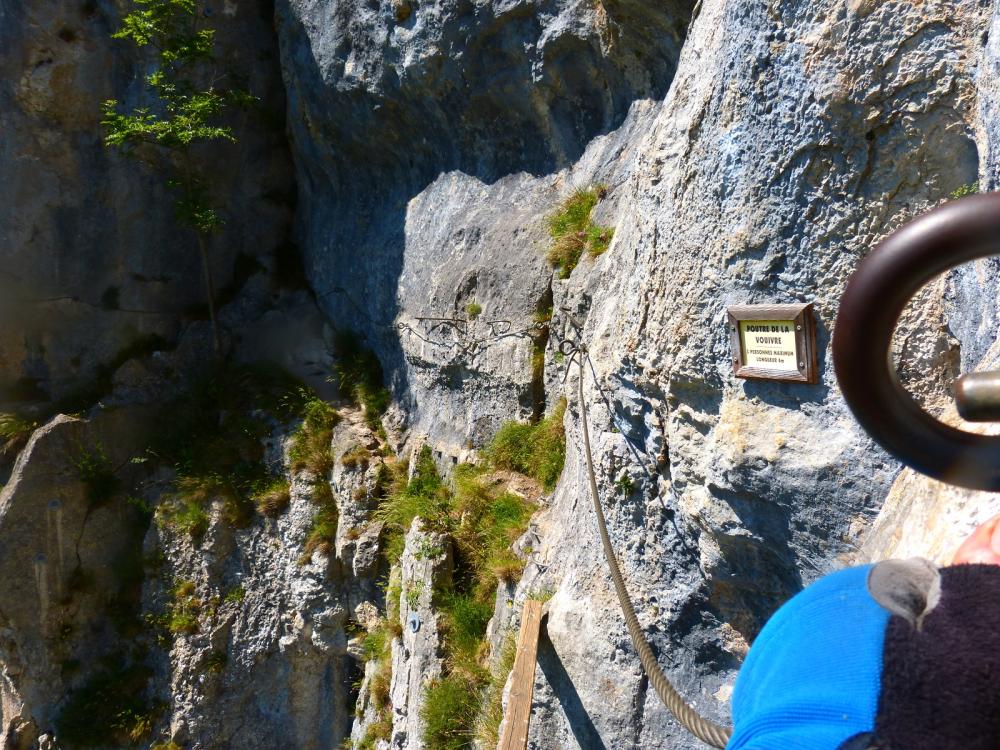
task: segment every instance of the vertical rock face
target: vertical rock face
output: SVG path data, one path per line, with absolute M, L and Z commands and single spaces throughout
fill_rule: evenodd
M 495 648 L 515 628 L 523 599 L 552 594 L 540 652 L 530 743 L 537 748 L 698 748 L 650 691 L 623 624 L 595 529 L 582 450 L 577 378 L 566 345 L 586 344 L 585 383 L 601 501 L 637 613 L 665 669 L 692 704 L 722 723 L 740 659 L 773 609 L 817 576 L 850 560 L 923 553 L 945 561 L 967 525 L 997 509 L 995 498 L 953 491 L 905 472 L 860 432 L 839 395 L 828 350 L 840 293 L 857 262 L 892 229 L 974 183 L 995 189 L 1000 22 L 983 3 L 750 2 L 735 0 L 689 2 L 412 0 L 279 0 L 275 15 L 299 196 L 297 227 L 310 284 L 332 327 L 356 329 L 379 351 L 410 446 L 427 440 L 441 468 L 474 456 L 505 420 L 535 416 L 566 396 L 567 459 L 562 478 L 515 549 L 528 562 L 520 584 L 499 587 L 490 638 Z M 119 10 L 106 3 L 55 4 L 0 4 L 0 254 L 0 383 L 17 399 L 60 394 L 141 334 L 175 335 L 182 307 L 200 301 L 196 261 L 174 230 L 161 183 L 100 146 L 96 103 L 113 95 L 136 102 L 139 62 L 106 41 Z M 141 609 L 161 618 L 197 601 L 200 620 L 144 654 L 161 708 L 154 732 L 192 749 L 211 746 L 334 748 L 350 734 L 359 745 L 384 715 L 368 701 L 377 669 L 365 667 L 358 721 L 351 727 L 359 653 L 348 633 L 382 609 L 377 467 L 339 458 L 381 443 L 355 412 L 333 431 L 331 486 L 337 517 L 335 535 L 303 558 L 315 515 L 316 478 L 289 470 L 272 435 L 271 467 L 293 475 L 289 512 L 233 531 L 214 516 L 202 541 L 155 527 L 146 537 L 146 553 L 163 550 L 162 571 L 146 578 Z M 88 557 L 84 567 L 110 571 L 126 517 L 88 508 L 72 472 L 73 440 L 99 434 L 121 461 L 143 420 L 134 402 L 163 398 L 162 357 L 131 363 L 116 374 L 114 403 L 126 416 L 54 421 L 32 439 L 0 500 L 0 744 L 19 748 L 50 731 L 62 697 L 116 640 L 95 603 L 116 582 L 99 578 L 91 592 L 61 602 L 66 553 Z M 902 317 L 894 355 L 901 376 L 927 409 L 946 417 L 949 385 L 957 370 L 997 367 L 998 264 L 985 260 L 931 283 Z M 431 590 L 452 572 L 446 541 L 416 523 L 406 538 L 392 625 L 389 736 L 393 748 L 422 748 L 420 710 L 425 685 L 445 668 Z M 245 135 L 248 159 L 221 167 L 234 212 L 214 255 L 221 279 L 241 251 L 274 271 L 271 250 L 282 241 L 291 187 L 279 135 L 261 125 Z M 817 320 L 821 378 L 814 386 L 735 379 L 724 312 L 727 304 L 812 302 Z M 259 276 L 223 314 L 246 361 L 287 345 L 295 367 L 320 385 L 329 367 L 325 327 L 302 300 L 276 310 Z M 591 219 L 616 230 L 608 250 L 561 279 L 545 259 L 551 243 L 546 220 L 576 190 L 604 185 Z M 278 103 L 265 5 L 224 3 L 210 9 L 232 21 L 222 46 L 263 55 L 255 74 L 269 104 Z M 176 357 L 194 368 L 199 357 L 183 345 Z
M 1000 501 L 996 494 L 969 491 L 931 480 L 905 468 L 894 483 L 857 557 L 863 561 L 891 557 L 925 556 L 942 565 L 949 563 L 958 547 L 975 526 L 1000 512 Z M 1000 367 L 1000 351 L 997 334 L 998 293 L 1000 289 L 1000 269 L 994 257 L 965 265 L 949 273 L 943 283 L 943 303 L 948 329 L 958 346 L 961 372 L 996 370 Z M 975 79 L 978 101 L 978 116 L 975 121 L 980 158 L 979 173 L 979 190 L 992 191 L 998 188 L 1000 123 L 997 116 L 1000 99 L 1000 12 L 995 7 L 991 18 L 982 21 L 978 29 L 983 46 Z M 967 431 L 995 434 L 995 426 L 962 423 L 947 394 L 929 406 L 946 422 Z
M 442 674 L 440 615 L 433 610 L 434 593 L 449 586 L 452 572 L 452 557 L 449 539 L 443 535 L 424 531 L 416 519 L 406 538 L 406 545 L 399 564 L 400 594 L 398 609 L 402 635 L 392 643 L 392 679 L 390 697 L 393 708 L 393 726 L 390 745 L 395 748 L 422 747 L 423 722 L 420 713 L 427 684 Z
M 103 146 L 102 102 L 114 98 L 133 106 L 149 105 L 142 92 L 146 66 L 130 42 L 109 38 L 119 25 L 124 5 L 106 0 L 59 1 L 5 2 L 0 10 L 0 315 L 0 402 L 58 399 L 89 383 L 124 350 L 157 337 L 172 341 L 186 312 L 206 305 L 195 236 L 176 227 L 172 197 L 162 173 Z M 220 63 L 248 75 L 247 87 L 261 99 L 259 109 L 235 124 L 240 145 L 212 145 L 199 152 L 213 178 L 226 226 L 210 243 L 216 288 L 224 290 L 256 263 L 274 269 L 274 253 L 287 239 L 295 191 L 282 125 L 284 104 L 267 1 L 258 2 L 205 4 L 206 16 L 216 10 Z
M 30 747 L 39 734 L 51 730 L 57 704 L 50 697 L 63 694 L 73 672 L 93 669 L 118 643 L 104 597 L 115 597 L 121 589 L 122 561 L 128 559 L 135 521 L 130 510 L 102 505 L 84 480 L 86 463 L 93 461 L 124 462 L 129 457 L 125 447 L 143 436 L 143 420 L 136 414 L 119 413 L 86 422 L 61 416 L 35 433 L 22 453 L 10 481 L 0 495 L 0 567 L 5 573 L 0 581 L 0 692 L 2 699 L 0 747 Z M 104 441 L 111 435 L 121 440 L 105 454 Z
M 298 171 L 307 197 L 299 218 L 311 280 L 331 313 L 364 327 L 389 365 L 412 427 L 452 456 L 478 444 L 505 415 L 530 412 L 532 309 L 551 298 L 554 309 L 542 378 L 549 402 L 562 391 L 554 345 L 566 337 L 587 342 L 607 403 L 587 375 L 602 495 L 641 616 L 668 667 L 691 699 L 715 717 L 725 719 L 727 686 L 745 649 L 772 610 L 811 579 L 845 561 L 886 496 L 900 467 L 859 432 L 838 394 L 828 354 L 839 294 L 858 260 L 886 233 L 977 179 L 985 130 L 977 120 L 976 74 L 988 12 L 977 3 L 905 5 L 864 3 L 752 4 L 734 1 L 703 3 L 676 64 L 644 66 L 668 92 L 662 102 L 637 102 L 561 152 L 513 112 L 498 116 L 506 131 L 471 160 L 466 147 L 486 97 L 504 89 L 474 78 L 482 49 L 441 43 L 456 18 L 474 24 L 487 16 L 477 4 L 467 21 L 457 5 L 429 3 L 395 23 L 386 8 L 339 6 L 332 24 L 320 22 L 325 5 L 279 5 L 279 24 Z M 573 371 L 569 380 L 569 456 L 562 481 L 538 526 L 545 530 L 515 600 L 540 587 L 555 590 L 539 688 L 541 705 L 532 733 L 537 746 L 692 746 L 646 689 L 613 600 L 586 500 Z M 817 315 L 821 378 L 815 387 L 738 381 L 733 377 L 724 313 L 727 304 L 812 301 Z M 977 317 L 952 302 L 993 281 L 958 276 L 927 290 L 901 322 L 896 358 L 904 379 L 929 408 L 939 408 L 960 355 L 977 334 L 980 348 L 991 345 L 996 333 L 964 331 Z M 551 279 L 540 259 L 549 246 L 543 219 L 574 189 L 600 182 L 611 188 L 594 217 L 617 228 L 609 252 L 563 279 Z M 600 10 L 523 4 L 520 12 L 546 21 L 537 49 L 570 29 L 596 28 Z M 461 100 L 437 94 L 459 56 L 465 72 Z M 539 140 L 520 163 L 505 160 L 505 143 Z M 534 99 L 547 97 L 544 63 L 529 79 Z M 463 319 L 470 300 L 485 308 L 475 322 Z M 623 22 L 619 39 L 650 39 Z M 661 91 L 634 86 L 628 101 Z M 433 127 L 441 110 L 457 114 L 443 127 Z M 483 319 L 510 321 L 511 337 Z M 429 126 L 407 127 L 415 110 Z M 416 108 L 415 90 L 434 98 Z M 343 170 L 364 158 L 369 170 Z M 654 54 L 674 60 L 669 43 Z M 605 65 L 619 62 L 610 43 Z
M 108 469 L 129 465 L 149 428 L 150 411 L 128 406 L 85 420 L 60 417 L 34 433 L 0 499 L 0 644 L 1 748 L 36 747 L 39 736 L 57 734 L 61 747 L 91 747 L 76 721 L 94 721 L 94 735 L 117 736 L 103 721 L 129 721 L 130 714 L 107 713 L 101 704 L 122 699 L 119 687 L 101 687 L 94 675 L 113 674 L 115 683 L 127 684 L 150 721 L 139 734 L 147 744 L 159 738 L 192 748 L 217 746 L 221 740 L 247 748 L 338 748 L 350 731 L 357 670 L 347 648 L 348 621 L 361 622 L 379 607 L 378 526 L 368 534 L 376 467 L 341 461 L 342 446 L 330 477 L 315 477 L 293 470 L 288 510 L 234 529 L 220 501 L 212 503 L 205 533 L 195 537 L 160 520 L 150 526 L 119 493 L 138 477 L 122 477 L 114 495 L 96 502 L 85 466 L 97 456 Z M 366 533 L 352 533 L 342 524 L 334 544 L 308 547 L 319 500 L 317 481 L 329 484 L 339 511 Z M 333 432 L 334 447 L 374 437 L 351 413 Z M 285 431 L 278 428 L 268 441 L 272 470 L 286 472 Z M 168 498 L 158 495 L 170 471 L 145 480 L 144 498 L 155 505 Z M 89 705 L 94 715 L 78 716 L 80 705 Z M 429 611 L 430 584 L 423 605 Z M 418 669 L 413 684 L 422 685 Z
M 361 561 L 377 556 L 378 533 L 348 533 L 366 529 L 371 519 L 369 501 L 377 472 L 374 465 L 356 465 L 341 460 L 347 449 L 373 435 L 350 411 L 333 432 L 335 466 L 329 477 L 315 477 L 292 471 L 289 509 L 272 519 L 262 519 L 238 531 L 217 517 L 199 542 L 162 526 L 153 529 L 146 546 L 163 550 L 167 569 L 146 588 L 147 605 L 154 613 L 177 605 L 177 581 L 194 583 L 193 594 L 205 607 L 196 632 L 176 635 L 167 657 L 158 666 L 156 687 L 169 708 L 169 737 L 186 747 L 212 747 L 221 739 L 246 748 L 336 748 L 349 736 L 355 697 L 354 681 L 360 677 L 348 649 L 348 623 L 359 623 L 382 600 L 375 583 L 380 567 Z M 308 542 L 317 510 L 317 481 L 330 483 L 341 520 L 334 543 L 311 551 Z M 286 464 L 279 435 L 273 440 L 270 458 L 279 469 Z M 227 656 L 221 665 L 212 662 L 220 654 Z
M 410 421 L 456 454 L 470 437 L 480 444 L 507 414 L 531 413 L 530 333 L 536 308 L 548 298 L 541 219 L 557 198 L 552 183 L 554 172 L 579 157 L 590 140 L 619 126 L 636 99 L 664 94 L 675 66 L 691 4 L 540 2 L 300 2 L 278 2 L 277 19 L 302 204 L 298 226 L 311 282 L 327 313 L 365 333 L 393 374 L 396 395 L 405 400 Z M 466 384 L 486 380 L 490 398 L 470 397 Z M 466 321 L 465 306 L 475 300 L 485 311 L 474 325 Z
M 258 528 L 234 534 L 221 520 L 213 524 L 200 545 L 192 545 L 185 535 L 166 535 L 155 544 L 165 551 L 173 581 L 193 581 L 197 598 L 205 602 L 222 600 L 212 618 L 195 633 L 178 635 L 169 654 L 169 682 L 160 688 L 171 709 L 170 735 L 176 742 L 209 747 L 218 736 L 244 747 L 273 747 L 288 743 L 304 748 L 334 748 L 345 736 L 350 670 L 343 625 L 350 614 L 340 586 L 342 578 L 332 569 L 338 562 L 319 555 L 303 564 L 298 560 L 314 511 L 309 484 L 301 481 L 293 483 L 288 513 Z M 222 669 L 212 668 L 211 655 L 228 655 Z M 170 592 L 154 589 L 149 595 L 162 598 Z

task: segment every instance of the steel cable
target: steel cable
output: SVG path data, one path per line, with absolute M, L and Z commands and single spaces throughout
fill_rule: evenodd
M 732 733 L 731 729 L 720 726 L 700 716 L 695 709 L 685 701 L 661 669 L 640 626 L 618 564 L 608 531 L 605 517 L 599 498 L 589 435 L 587 411 L 583 385 L 585 373 L 583 359 L 587 351 L 579 346 L 574 354 L 580 356 L 578 363 L 580 369 L 579 390 L 580 411 L 590 488 L 604 553 L 632 642 L 650 682 L 663 702 L 683 726 L 699 739 L 716 748 L 725 748 Z

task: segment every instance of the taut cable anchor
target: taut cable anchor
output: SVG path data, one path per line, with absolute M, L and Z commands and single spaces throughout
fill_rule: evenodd
M 606 520 L 599 497 L 590 441 L 587 411 L 583 385 L 586 371 L 584 364 L 584 358 L 589 362 L 596 386 L 600 389 L 586 346 L 567 339 L 560 342 L 559 351 L 569 357 L 563 380 L 564 384 L 575 358 L 579 368 L 578 396 L 590 490 L 604 553 L 632 642 L 650 682 L 665 705 L 683 726 L 699 739 L 716 748 L 725 748 L 733 730 L 718 725 L 700 716 L 695 709 L 686 702 L 662 670 L 639 623 L 630 597 L 627 590 L 608 531 Z

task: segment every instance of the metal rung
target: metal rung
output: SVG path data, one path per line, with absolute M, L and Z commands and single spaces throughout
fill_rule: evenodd
M 955 400 L 958 413 L 964 420 L 972 422 L 991 422 L 1000 421 L 1000 371 L 990 371 L 963 374 L 955 380 Z

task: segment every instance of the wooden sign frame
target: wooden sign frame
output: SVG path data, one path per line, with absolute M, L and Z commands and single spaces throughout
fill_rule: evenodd
M 818 381 L 817 353 L 815 320 L 812 303 L 796 304 L 740 305 L 727 307 L 727 313 L 735 376 L 739 378 L 773 380 L 814 384 Z M 761 368 L 746 365 L 740 334 L 740 321 L 759 321 L 794 321 L 797 370 Z

